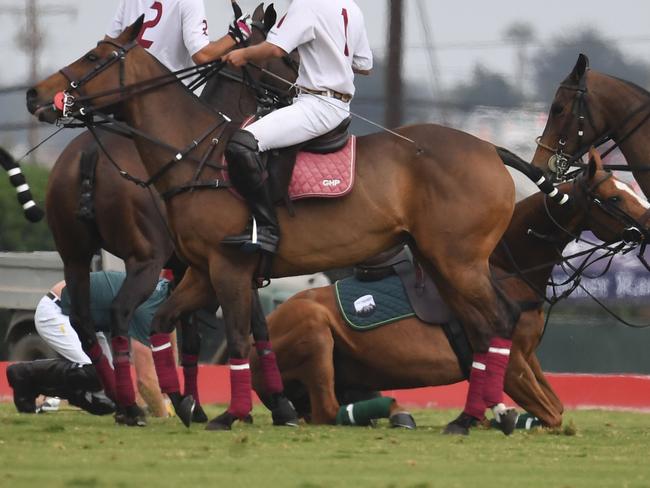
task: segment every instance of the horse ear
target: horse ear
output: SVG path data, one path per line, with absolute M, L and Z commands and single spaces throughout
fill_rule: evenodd
M 142 29 L 144 21 L 145 16 L 143 13 L 134 23 L 126 28 L 120 37 L 126 36 L 127 42 L 131 42 L 137 39 Z
M 277 13 L 272 2 L 267 8 L 265 12 L 264 19 L 264 25 L 266 30 L 268 31 L 275 25 L 277 18 Z
M 252 19 L 255 20 L 259 21 L 263 19 L 265 14 L 264 8 L 264 4 L 260 3 L 256 8 L 254 11 L 252 15 Z
M 570 76 L 573 80 L 577 82 L 582 79 L 586 72 L 589 68 L 589 59 L 585 54 L 581 53 L 579 56 L 577 61 Z

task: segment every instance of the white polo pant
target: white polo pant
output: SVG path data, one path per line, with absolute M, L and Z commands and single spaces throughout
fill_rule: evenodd
M 274 111 L 244 129 L 253 134 L 258 143 L 259 151 L 264 152 L 273 149 L 292 146 L 310 140 L 327 133 L 339 126 L 350 114 L 350 104 L 330 97 L 307 94 L 301 94 L 293 100 L 293 105 Z
M 78 336 L 74 329 L 71 325 L 68 316 L 63 314 L 61 308 L 49 296 L 44 296 L 38 303 L 34 316 L 36 330 L 43 340 L 58 353 L 69 361 L 84 365 L 91 364 L 91 360 L 84 352 Z M 102 350 L 108 359 L 110 364 L 112 364 L 112 357 L 111 350 L 105 335 L 101 332 L 97 332 L 98 341 Z

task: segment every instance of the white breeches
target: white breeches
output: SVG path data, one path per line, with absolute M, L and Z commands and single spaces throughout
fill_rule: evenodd
M 245 128 L 256 138 L 260 152 L 291 146 L 310 140 L 325 134 L 340 125 L 349 116 L 350 104 L 333 98 L 308 94 L 302 94 L 294 99 L 293 104 L 273 112 Z
M 91 360 L 84 352 L 78 336 L 69 321 L 69 317 L 63 314 L 60 307 L 51 299 L 45 295 L 38 303 L 34 316 L 36 330 L 43 340 L 59 354 L 70 361 L 80 364 L 91 364 Z M 98 341 L 104 353 L 112 365 L 112 357 L 111 350 L 105 335 L 101 332 L 97 332 Z

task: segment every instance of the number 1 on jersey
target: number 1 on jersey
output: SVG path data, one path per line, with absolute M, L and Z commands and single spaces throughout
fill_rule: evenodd
M 348 12 L 346 8 L 343 8 L 342 11 L 343 20 L 344 24 L 345 36 L 345 47 L 344 52 L 345 56 L 349 56 L 348 39 L 348 25 L 349 21 L 348 16 Z

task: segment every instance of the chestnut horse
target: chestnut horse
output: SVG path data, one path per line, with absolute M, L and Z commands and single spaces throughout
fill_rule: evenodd
M 646 196 L 650 198 L 650 93 L 642 88 L 630 82 L 589 69 L 589 59 L 581 53 L 574 68 L 568 76 L 560 85 L 551 106 L 547 123 L 542 135 L 538 140 L 538 147 L 533 159 L 533 165 L 557 174 L 557 167 L 563 174 L 568 168 L 561 167 L 572 162 L 586 152 L 587 148 L 594 144 L 599 144 L 611 139 L 618 145 L 637 181 Z
M 9 153 L 0 147 L 0 164 L 5 171 L 7 171 L 11 184 L 16 188 L 18 203 L 22 206 L 25 217 L 31 222 L 35 223 L 39 221 L 43 218 L 44 214 L 34 201 L 31 192 L 29 185 L 20 167 Z
M 465 133 L 436 125 L 416 125 L 397 129 L 399 135 L 380 133 L 358 138 L 355 188 L 346 197 L 327 201 L 313 200 L 296 203 L 293 218 L 284 207 L 278 210 L 283 239 L 270 271 L 273 278 L 353 265 L 401 242 L 409 242 L 421 263 L 434 278 L 443 297 L 463 325 L 475 352 L 487 355 L 491 343 L 509 340 L 518 315 L 518 307 L 499 290 L 491 278 L 488 258 L 508 226 L 514 207 L 514 186 L 494 146 Z M 218 165 L 229 130 L 219 134 L 221 116 L 195 99 L 180 83 L 155 83 L 171 74 L 135 42 L 142 25 L 142 17 L 114 40 L 102 41 L 85 56 L 27 91 L 27 108 L 42 121 L 54 122 L 62 115 L 52 104 L 55 95 L 71 90 L 78 97 L 73 108 L 79 117 L 100 116 L 102 110 L 112 113 L 132 127 L 134 141 L 149 175 L 161 195 L 191 182 L 197 170 L 194 161 L 207 155 L 215 137 L 219 141 L 211 160 Z M 179 193 L 165 204 L 177 251 L 192 265 L 179 285 L 158 313 L 154 323 L 156 330 L 168 332 L 181 313 L 198 308 L 217 295 L 223 308 L 231 367 L 231 406 L 209 426 L 228 430 L 235 420 L 247 418 L 251 407 L 249 358 L 252 284 L 259 268 L 259 257 L 220 246 L 223 237 L 240 232 L 250 216 L 247 207 L 229 191 L 205 190 Z M 503 370 L 487 367 L 485 388 L 477 382 L 472 394 L 482 401 L 483 396 L 500 397 L 503 386 Z M 221 172 L 207 166 L 203 178 L 221 181 Z M 449 426 L 451 430 L 468 422 L 463 414 Z
M 50 174 L 46 200 L 48 221 L 57 249 L 63 260 L 65 277 L 71 300 L 71 322 L 88 351 L 97 340 L 91 322 L 89 298 L 89 273 L 92 256 L 102 247 L 125 261 L 126 278 L 112 305 L 111 313 L 115 336 L 124 335 L 133 312 L 154 291 L 161 268 L 167 263 L 172 267 L 179 282 L 186 267 L 175 257 L 173 239 L 168 229 L 165 208 L 156 192 L 150 192 L 127 181 L 113 168 L 113 162 L 133 176 L 145 179 L 146 172 L 135 145 L 129 138 L 97 129 L 102 147 L 107 149 L 110 156 L 102 150 L 90 132 L 83 132 L 67 146 L 57 160 Z M 256 110 L 256 104 L 240 104 L 240 97 L 232 97 L 232 91 L 241 87 L 235 81 L 215 75 L 208 80 L 201 97 L 209 106 L 219 106 L 236 120 L 242 120 Z M 191 321 L 183 321 L 183 364 L 189 368 L 185 372 L 192 376 L 200 346 L 197 325 Z M 252 15 L 252 20 L 260 24 L 260 29 L 254 29 L 250 41 L 253 44 L 263 41 L 265 32 L 273 25 L 276 15 L 272 5 L 265 10 L 261 4 Z M 295 79 L 294 69 L 279 61 L 269 65 L 270 70 L 286 78 Z M 132 424 L 130 417 L 138 415 L 137 409 L 125 408 L 123 418 L 126 423 Z M 198 404 L 194 416 L 195 421 L 205 417 Z M 132 389 L 132 383 L 125 382 L 115 387 Z M 70 191 L 78 182 L 83 187 L 78 191 Z M 104 376 L 102 381 L 110 383 L 111 378 Z M 104 371 L 105 375 L 112 375 L 112 371 Z
M 349 389 L 367 391 L 434 386 L 455 383 L 465 379 L 458 360 L 441 327 L 410 318 L 368 331 L 356 331 L 348 326 L 340 313 L 334 285 L 297 293 L 266 318 L 287 394 L 301 414 L 317 424 L 334 423 L 340 407 L 336 393 Z M 633 221 L 643 219 L 650 205 L 633 193 L 629 187 L 605 172 L 598 157 L 575 182 L 561 187 L 572 197 L 572 204 L 563 208 L 538 193 L 518 203 L 510 226 L 491 257 L 491 264 L 496 278 L 501 281 L 510 298 L 522 304 L 522 313 L 515 328 L 512 350 L 505 380 L 505 391 L 522 407 L 546 426 L 561 426 L 563 406 L 543 374 L 535 351 L 540 342 L 544 329 L 543 296 L 554 265 L 561 261 L 563 248 L 584 230 L 592 230 L 597 237 L 609 243 L 620 240 Z M 263 400 L 266 396 L 256 358 L 251 356 L 254 388 Z M 612 219 L 612 207 L 629 216 L 629 220 Z

